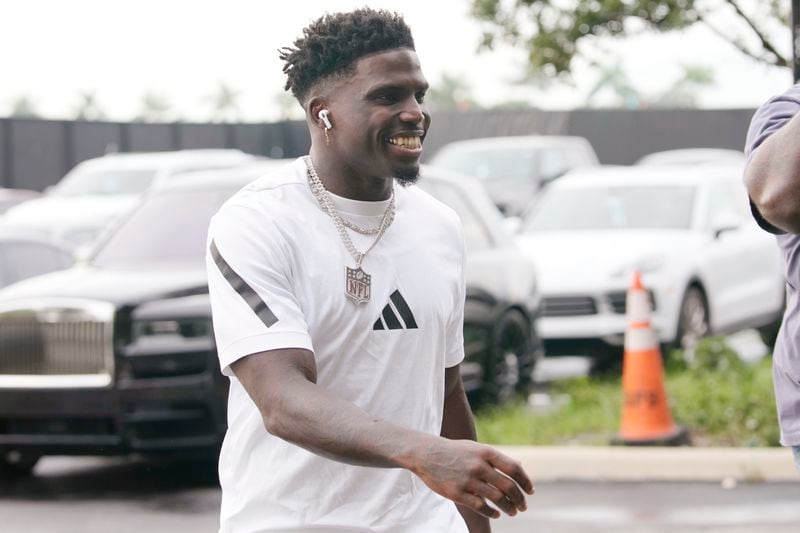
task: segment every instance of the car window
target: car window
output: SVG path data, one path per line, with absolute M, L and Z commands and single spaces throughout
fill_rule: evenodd
M 569 168 L 569 164 L 565 156 L 564 151 L 560 148 L 546 148 L 538 151 L 539 157 L 539 171 L 543 181 L 549 181 L 558 177 L 565 173 Z
M 628 186 L 594 186 L 582 188 L 549 188 L 540 201 L 535 204 L 525 220 L 524 230 L 529 232 L 571 230 L 651 228 L 670 229 L 687 229 L 691 227 L 695 188 L 691 186 L 650 186 L 646 187 Z
M 441 182 L 434 183 L 426 180 L 422 185 L 425 190 L 454 210 L 460 218 L 463 226 L 465 240 L 468 251 L 479 251 L 492 247 L 493 243 L 491 236 L 487 228 L 466 196 L 455 186 Z
M 149 187 L 156 175 L 156 169 L 119 169 L 91 170 L 77 167 L 62 179 L 60 183 L 51 190 L 50 194 L 58 196 L 97 195 L 112 195 L 139 194 L 143 192 Z
M 528 148 L 497 148 L 483 149 L 454 147 L 444 151 L 436 157 L 433 164 L 469 176 L 483 180 L 505 180 L 510 181 L 531 180 L 536 174 L 535 151 Z
M 164 266 L 194 266 L 202 265 L 205 253 L 207 230 L 212 216 L 236 190 L 216 190 L 172 191 L 150 197 L 129 216 L 100 247 L 92 259 L 92 263 L 103 268 L 132 269 L 155 265 Z
M 727 183 L 717 183 L 710 187 L 708 204 L 705 219 L 705 228 L 713 228 L 721 224 L 726 224 L 729 222 L 740 223 L 747 219 L 747 214 L 742 210 L 744 194 L 740 196 L 731 184 Z
M 68 268 L 72 263 L 71 257 L 61 250 L 44 244 L 38 243 L 10 241 L 0 246 L 0 262 L 2 262 L 2 274 L 0 283 L 4 286 L 30 277 Z

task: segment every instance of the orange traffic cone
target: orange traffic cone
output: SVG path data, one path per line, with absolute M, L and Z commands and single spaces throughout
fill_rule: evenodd
M 621 443 L 631 445 L 676 445 L 688 442 L 685 430 L 675 425 L 670 412 L 665 392 L 663 364 L 659 344 L 650 322 L 650 296 L 642 285 L 640 274 L 635 271 L 630 289 L 627 294 L 627 305 L 628 327 L 625 334 L 622 384 L 624 397 L 621 427 L 618 439 Z

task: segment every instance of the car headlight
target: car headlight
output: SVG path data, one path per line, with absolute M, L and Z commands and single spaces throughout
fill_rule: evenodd
M 612 277 L 616 278 L 625 277 L 629 277 L 635 270 L 642 274 L 654 273 L 662 269 L 667 263 L 667 257 L 662 255 L 657 256 L 650 256 L 639 260 L 634 263 L 627 265 L 616 270 L 612 273 Z
M 133 323 L 133 340 L 144 337 L 171 336 L 175 335 L 187 338 L 194 338 L 209 337 L 211 334 L 211 323 L 209 319 L 205 318 L 186 318 L 182 319 L 174 319 L 156 320 L 138 321 Z

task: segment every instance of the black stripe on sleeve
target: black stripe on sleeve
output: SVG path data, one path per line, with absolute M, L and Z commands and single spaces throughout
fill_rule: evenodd
M 269 307 L 258 295 L 230 266 L 221 255 L 216 246 L 215 242 L 211 241 L 210 252 L 215 263 L 222 274 L 231 286 L 244 300 L 247 304 L 265 325 L 269 327 L 276 323 L 278 319 Z
M 406 325 L 407 329 L 417 329 L 418 327 L 411 310 L 399 291 L 400 290 L 396 290 L 389 296 Z

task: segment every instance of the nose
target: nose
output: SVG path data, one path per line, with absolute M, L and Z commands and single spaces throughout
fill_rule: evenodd
M 417 125 L 421 125 L 424 123 L 427 114 L 422 104 L 417 101 L 416 98 L 413 97 L 408 99 L 399 116 L 400 120 L 406 123 Z

